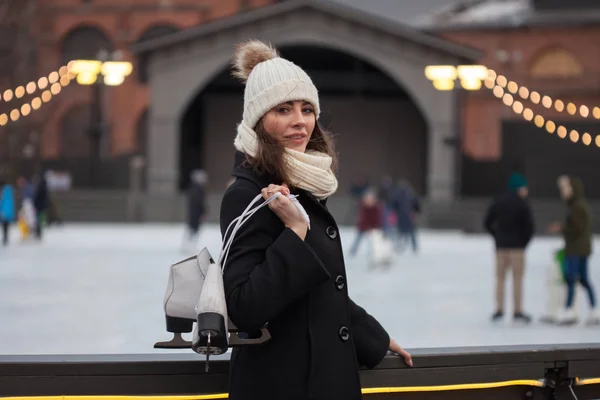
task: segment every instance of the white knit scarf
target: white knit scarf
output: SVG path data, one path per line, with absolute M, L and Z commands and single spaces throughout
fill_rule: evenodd
M 324 153 L 312 150 L 308 150 L 304 153 L 291 149 L 287 149 L 284 158 L 288 168 L 288 175 L 291 181 L 290 184 L 294 186 L 312 193 L 316 198 L 321 199 L 327 198 L 337 190 L 338 184 L 336 177 L 331 169 L 332 159 L 330 156 Z M 234 143 L 236 149 L 255 158 L 258 150 L 258 139 L 255 131 L 243 122 L 238 125 L 237 134 Z

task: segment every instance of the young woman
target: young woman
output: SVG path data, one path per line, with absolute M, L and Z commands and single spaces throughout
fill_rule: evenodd
M 280 57 L 275 49 L 259 41 L 249 41 L 238 46 L 234 59 L 234 74 L 245 82 L 244 110 L 234 143 L 236 150 L 235 165 L 232 175 L 236 179 L 227 190 L 221 204 L 220 221 L 222 234 L 259 193 L 266 199 L 278 191 L 283 194 L 251 217 L 235 235 L 224 270 L 224 284 L 229 316 L 235 325 L 249 337 L 254 337 L 267 323 L 272 339 L 265 344 L 234 349 L 231 359 L 230 384 L 230 399 L 310 399 L 345 400 L 360 399 L 359 365 L 374 368 L 390 350 L 401 355 L 408 365 L 412 365 L 411 356 L 394 341 L 377 321 L 349 298 L 339 230 L 326 205 L 327 198 L 337 190 L 335 173 L 336 159 L 331 138 L 318 124 L 319 102 L 317 90 L 308 75 L 298 66 Z M 290 193 L 295 195 L 309 216 L 311 226 L 288 197 Z

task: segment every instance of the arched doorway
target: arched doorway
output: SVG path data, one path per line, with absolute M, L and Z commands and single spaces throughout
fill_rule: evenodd
M 62 62 L 65 64 L 72 60 L 79 59 L 96 59 L 101 50 L 111 52 L 113 49 L 113 45 L 110 39 L 105 35 L 103 31 L 93 26 L 81 26 L 72 30 L 65 35 L 62 41 Z
M 322 112 L 320 120 L 323 127 L 334 134 L 341 162 L 339 175 L 340 193 L 346 194 L 353 179 L 361 175 L 367 177 L 372 184 L 378 184 L 382 176 L 389 175 L 395 179 L 404 178 L 410 181 L 419 194 L 426 195 L 427 151 L 427 125 L 421 111 L 403 88 L 381 70 L 366 61 L 344 52 L 331 48 L 311 46 L 294 45 L 279 48 L 282 56 L 299 65 L 310 75 L 319 90 Z M 228 179 L 232 167 L 236 126 L 241 118 L 243 103 L 243 85 L 230 76 L 229 68 L 225 68 L 205 87 L 195 97 L 182 114 L 180 129 L 179 188 L 184 190 L 189 181 L 189 173 L 196 168 L 205 168 L 209 174 L 214 191 L 223 188 Z

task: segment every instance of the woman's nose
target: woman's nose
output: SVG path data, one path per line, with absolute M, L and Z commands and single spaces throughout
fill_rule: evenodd
M 295 109 L 293 114 L 294 116 L 294 125 L 303 126 L 305 125 L 306 121 L 305 122 L 305 117 L 303 114 L 301 109 Z

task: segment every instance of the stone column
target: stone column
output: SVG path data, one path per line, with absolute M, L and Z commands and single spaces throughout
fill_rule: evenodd
M 147 191 L 145 213 L 145 219 L 151 221 L 172 221 L 181 219 L 183 210 L 179 201 L 178 186 L 179 138 L 178 119 L 173 115 L 156 115 L 150 110 L 147 161 Z
M 436 203 L 443 203 L 450 202 L 458 196 L 457 189 L 457 146 L 460 146 L 457 126 L 457 120 L 458 114 L 455 101 L 456 97 L 451 93 L 439 93 L 440 98 L 436 105 L 442 108 L 436 112 L 434 118 L 429 120 L 428 163 L 428 196 L 430 200 Z

